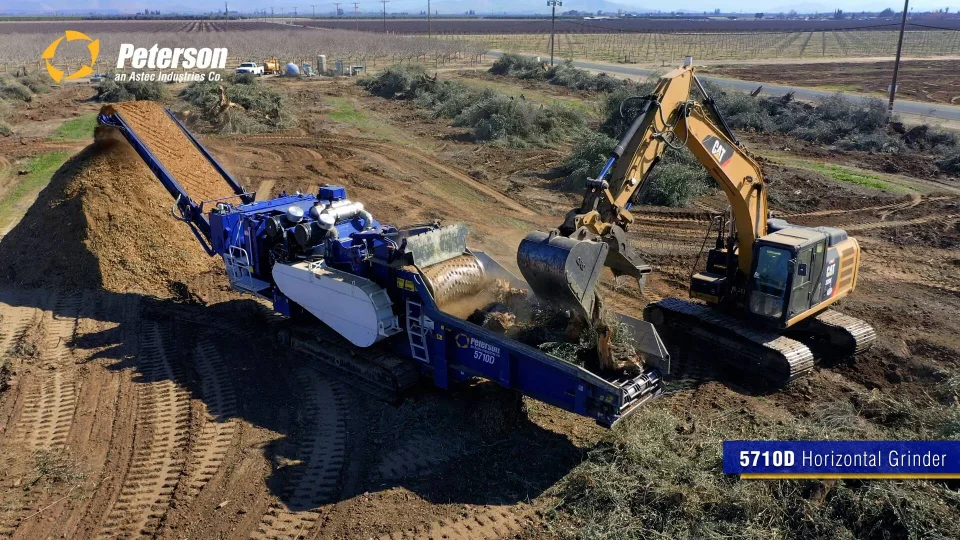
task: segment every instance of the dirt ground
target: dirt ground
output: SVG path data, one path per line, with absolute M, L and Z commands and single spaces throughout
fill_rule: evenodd
M 170 198 L 132 151 L 119 141 L 103 140 L 84 149 L 60 169 L 20 223 L 0 243 L 0 353 L 6 358 L 0 414 L 0 535 L 18 538 L 156 536 L 164 538 L 487 538 L 544 536 L 555 500 L 552 488 L 574 469 L 605 432 L 589 421 L 527 399 L 518 418 L 512 394 L 482 382 L 443 392 L 425 387 L 398 406 L 381 403 L 323 375 L 307 363 L 275 349 L 266 328 L 277 319 L 263 304 L 229 290 L 221 262 L 207 258 L 186 227 L 169 217 Z M 528 231 L 554 227 L 577 197 L 553 190 L 565 149 L 513 150 L 472 143 L 444 122 L 423 118 L 405 104 L 365 96 L 350 83 L 300 82 L 282 85 L 301 113 L 300 128 L 280 134 L 201 139 L 246 189 L 274 194 L 339 182 L 381 222 L 402 225 L 438 219 L 468 223 L 471 244 L 513 268 L 517 244 Z M 792 222 L 844 227 L 862 243 L 863 265 L 859 290 L 839 308 L 876 325 L 879 344 L 855 363 L 824 367 L 777 394 L 756 397 L 716 381 L 675 390 L 658 405 L 687 410 L 691 417 L 730 407 L 729 421 L 806 413 L 816 402 L 861 388 L 910 395 L 922 393 L 960 368 L 956 321 L 960 319 L 960 188 L 917 178 L 910 192 L 886 192 L 837 181 L 805 170 L 768 163 L 772 205 Z M 711 217 L 725 208 L 721 195 L 711 192 L 686 209 L 643 208 L 629 238 L 656 267 L 646 291 L 603 283 L 610 305 L 637 316 L 649 300 L 686 295 L 688 277 Z M 9 163 L 45 148 L 43 141 L 0 141 Z M 50 118 L 13 120 L 19 129 Z
M 752 81 L 855 92 L 875 94 L 879 96 L 888 95 L 893 73 L 893 61 L 865 63 L 825 63 L 789 64 L 789 70 L 778 64 L 736 65 L 716 65 L 704 70 L 708 74 Z M 910 60 L 901 62 L 898 78 L 898 98 L 917 101 L 955 104 L 960 103 L 960 77 L 956 61 L 924 60 Z

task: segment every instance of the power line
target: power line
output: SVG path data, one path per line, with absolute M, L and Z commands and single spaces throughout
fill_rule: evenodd
M 890 90 L 888 114 L 891 119 L 893 111 L 896 89 L 897 89 L 897 81 L 902 49 L 904 35 L 908 14 L 908 8 L 909 0 L 904 0 L 904 6 L 898 40 L 895 60 L 892 81 Z
M 552 7 L 551 26 L 550 53 L 550 65 L 553 66 L 554 64 L 555 32 L 555 30 L 556 16 L 555 18 L 556 6 L 558 5 L 562 6 L 562 1 L 558 0 L 547 0 L 547 5 Z

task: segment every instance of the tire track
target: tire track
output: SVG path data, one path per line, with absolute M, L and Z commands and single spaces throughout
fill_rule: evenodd
M 861 231 L 892 227 L 898 227 L 922 224 L 938 221 L 942 221 L 945 225 L 948 218 L 953 216 L 942 216 L 934 214 L 911 219 L 894 221 L 875 221 L 857 224 L 846 225 L 843 230 L 852 231 Z
M 32 307 L 23 307 L 23 300 L 25 295 L 16 291 L 5 291 L 0 291 L 0 359 L 8 358 L 11 354 L 10 349 L 14 343 L 16 338 L 23 335 L 29 325 L 34 321 L 36 314 L 36 309 Z
M 438 438 L 425 436 L 420 436 L 405 440 L 400 447 L 386 454 L 381 460 L 373 472 L 372 479 L 376 482 L 407 478 L 427 473 L 438 466 L 458 457 L 462 457 L 470 453 L 462 440 L 446 440 Z
M 81 296 L 66 297 L 56 297 L 51 311 L 45 311 L 42 320 L 43 336 L 40 347 L 40 361 L 53 371 L 45 371 L 39 377 L 25 376 L 23 406 L 15 431 L 14 440 L 31 450 L 45 450 L 63 447 L 73 421 L 76 400 L 71 345 L 76 330 L 81 306 Z
M 371 140 L 359 139 L 346 139 L 339 137 L 281 136 L 256 136 L 244 139 L 247 141 L 262 141 L 267 144 L 279 144 L 321 146 L 339 148 L 352 152 L 361 149 L 376 151 L 385 156 L 393 156 L 392 161 L 399 155 L 439 172 L 441 177 L 454 179 L 489 197 L 494 201 L 498 202 L 523 215 L 530 216 L 537 215 L 534 211 L 494 188 L 478 181 L 460 170 L 447 166 L 425 153 L 412 149 Z
M 931 265 L 929 261 L 936 259 L 946 259 L 952 256 L 950 251 L 929 249 L 925 250 L 921 256 L 908 249 L 888 247 L 888 245 L 865 239 L 862 251 L 864 260 L 875 264 L 864 266 L 861 272 L 863 276 L 881 281 L 897 281 L 919 285 L 953 293 L 960 293 L 960 282 L 952 270 L 938 270 L 936 265 Z M 927 264 L 913 264 L 912 261 L 928 261 Z
M 271 504 L 251 537 L 258 539 L 289 538 L 307 537 L 320 516 L 317 507 L 333 500 L 339 492 L 340 474 L 344 464 L 346 433 L 344 417 L 344 399 L 337 384 L 321 377 L 312 370 L 302 370 L 297 384 L 306 399 L 302 409 L 307 417 L 303 431 L 296 440 L 294 455 L 301 464 L 294 465 L 282 500 Z
M 467 517 L 462 517 L 450 520 L 442 520 L 427 526 L 427 531 L 407 531 L 395 532 L 381 536 L 378 540 L 457 540 L 498 539 L 510 537 L 536 526 L 536 521 L 533 510 L 530 506 L 521 504 L 513 507 L 494 507 Z
M 190 498 L 196 497 L 219 469 L 225 458 L 237 426 L 236 399 L 233 386 L 226 372 L 221 358 L 211 342 L 204 339 L 196 346 L 193 357 L 194 366 L 201 379 L 201 390 L 206 410 L 203 416 L 203 422 L 199 438 L 192 446 L 192 451 L 187 469 L 187 493 Z
M 190 414 L 188 392 L 177 384 L 178 372 L 164 353 L 160 330 L 156 324 L 151 323 L 144 326 L 141 336 L 139 363 L 142 380 L 137 383 L 137 406 L 133 453 L 119 492 L 99 533 L 99 538 L 114 538 L 122 536 L 152 535 L 156 533 L 169 507 L 172 495 L 178 484 L 184 463 L 183 451 L 188 443 Z

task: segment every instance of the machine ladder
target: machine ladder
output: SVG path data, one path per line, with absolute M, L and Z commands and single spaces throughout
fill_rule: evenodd
M 429 352 L 427 346 L 427 328 L 428 324 L 424 324 L 430 319 L 424 316 L 422 305 L 416 302 L 408 300 L 406 304 L 406 325 L 411 354 L 413 358 L 421 362 L 426 363 L 430 363 Z M 432 320 L 429 324 L 432 328 Z

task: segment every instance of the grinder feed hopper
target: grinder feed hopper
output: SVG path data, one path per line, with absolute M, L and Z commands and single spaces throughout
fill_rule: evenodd
M 548 233 L 536 231 L 527 235 L 518 248 L 517 261 L 521 273 L 538 298 L 579 315 L 589 321 L 594 312 L 596 300 L 596 285 L 610 247 L 604 241 L 578 240 L 558 235 L 556 232 Z

